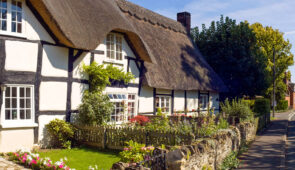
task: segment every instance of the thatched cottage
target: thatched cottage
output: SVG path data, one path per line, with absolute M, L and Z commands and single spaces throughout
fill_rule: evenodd
M 83 90 L 88 88 L 87 75 L 83 75 L 80 70 L 82 63 L 90 63 L 94 61 L 100 63 L 113 64 L 135 75 L 135 80 L 128 85 L 116 84 L 106 88 L 106 92 L 115 106 L 111 121 L 121 123 L 126 117 L 142 114 L 154 114 L 158 108 L 162 108 L 166 113 L 171 114 L 177 111 L 189 113 L 195 110 L 205 111 L 209 108 L 219 109 L 219 93 L 227 89 L 218 76 L 206 62 L 189 37 L 190 21 L 190 14 L 186 12 L 178 14 L 178 22 L 160 15 L 124 0 L 0 0 L 0 74 L 1 94 L 0 101 L 1 111 L 0 152 L 6 152 L 24 147 L 29 148 L 43 139 L 44 125 L 56 118 L 64 119 L 70 122 L 72 113 L 77 113 L 77 108 L 81 101 Z M 125 112 L 122 103 L 124 100 L 128 108 Z

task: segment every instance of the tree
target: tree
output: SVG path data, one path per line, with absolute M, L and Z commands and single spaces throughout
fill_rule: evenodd
M 271 82 L 273 81 L 273 55 L 274 49 L 276 53 L 275 60 L 276 70 L 275 68 L 276 77 L 275 75 L 276 90 L 275 88 L 276 94 L 276 101 L 284 100 L 287 89 L 285 82 L 284 84 L 284 79 L 291 79 L 291 73 L 287 71 L 289 66 L 293 65 L 294 63 L 293 59 L 293 55 L 291 51 L 292 46 L 289 40 L 285 40 L 282 33 L 278 30 L 268 26 L 264 27 L 259 23 L 255 23 L 250 26 L 255 33 L 256 40 L 256 46 L 260 48 L 260 54 L 263 55 L 267 62 L 265 70 L 267 72 L 266 79 Z M 273 88 L 272 83 L 266 91 L 265 94 L 268 98 L 272 98 Z
M 94 61 L 91 65 L 83 65 L 83 71 L 89 75 L 89 90 L 85 91 L 83 96 L 82 103 L 79 107 L 78 122 L 85 125 L 101 125 L 108 122 L 110 119 L 110 115 L 113 110 L 113 105 L 110 101 L 108 96 L 103 93 L 103 91 L 107 85 L 111 85 L 111 81 L 118 81 L 123 82 L 126 84 L 130 82 L 134 77 L 131 72 L 125 73 L 123 70 L 113 66 L 114 65 L 100 65 Z
M 228 17 L 224 19 L 222 15 L 219 22 L 213 21 L 210 27 L 206 28 L 204 24 L 202 27 L 202 31 L 199 31 L 198 27 L 192 29 L 192 37 L 207 61 L 211 66 L 223 80 L 229 90 L 225 97 L 233 98 L 237 97 L 241 97 L 244 95 L 253 96 L 258 94 L 262 95 L 265 90 L 269 87 L 269 81 L 265 81 L 266 73 L 265 68 L 267 64 L 264 56 L 260 54 L 258 46 L 256 44 L 256 36 L 250 26 L 247 22 L 241 22 L 238 24 L 233 20 Z

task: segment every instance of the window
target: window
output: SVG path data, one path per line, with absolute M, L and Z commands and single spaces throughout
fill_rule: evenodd
M 135 115 L 135 106 L 136 102 L 135 98 L 135 94 L 129 94 L 128 97 L 128 119 L 130 119 L 134 117 Z
M 207 110 L 208 106 L 208 94 L 200 94 L 199 105 L 200 109 Z
M 33 120 L 33 87 L 31 86 L 8 86 L 4 92 L 4 103 L 5 109 L 4 107 L 5 112 L 4 119 L 5 121 L 18 120 Z
M 122 45 L 123 37 L 121 35 L 117 34 L 114 34 L 112 33 L 107 35 L 106 43 L 107 45 L 107 58 L 110 59 L 115 60 L 119 60 L 119 61 L 123 60 L 122 53 Z
M 1 33 L 6 33 L 14 35 L 19 35 L 23 33 L 24 23 L 23 18 L 24 14 L 23 13 L 23 2 L 20 0 L 0 0 L 0 29 Z
M 136 104 L 136 95 L 134 94 L 127 94 L 129 95 L 123 94 L 108 94 L 109 97 L 111 102 L 114 104 L 114 109 L 112 114 L 111 115 L 111 122 L 116 122 L 118 123 L 126 121 L 126 120 L 135 116 L 136 112 L 135 108 Z
M 156 109 L 160 108 L 162 111 L 162 112 L 166 113 L 170 113 L 171 109 L 171 97 L 169 96 L 156 96 Z

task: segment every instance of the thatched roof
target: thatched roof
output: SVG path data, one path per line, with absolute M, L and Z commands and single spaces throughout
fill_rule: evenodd
M 160 15 L 134 4 L 124 0 L 29 0 L 28 2 L 33 6 L 60 43 L 75 48 L 89 50 L 95 49 L 104 39 L 109 32 L 114 31 L 119 31 L 125 33 L 128 37 L 139 55 L 145 61 L 144 83 L 150 87 L 167 89 L 182 90 L 197 90 L 220 91 L 225 91 L 226 88 L 223 82 L 207 63 L 187 35 L 184 27 L 176 21 Z

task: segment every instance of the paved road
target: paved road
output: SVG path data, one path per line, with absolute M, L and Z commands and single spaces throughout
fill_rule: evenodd
M 277 120 L 273 121 L 271 126 L 266 131 L 263 135 L 257 136 L 255 142 L 251 146 L 246 154 L 242 156 L 242 160 L 241 165 L 238 169 L 245 169 L 249 170 L 256 169 L 270 170 L 285 169 L 285 147 L 288 122 L 289 113 L 280 113 L 276 114 Z
M 289 121 L 287 137 L 286 157 L 286 169 L 290 170 L 295 169 L 295 115 L 291 116 L 293 117 L 290 117 Z

